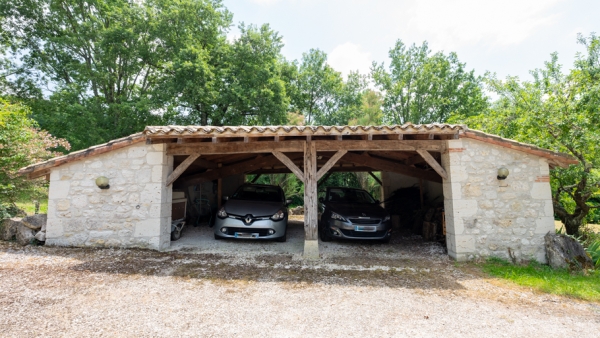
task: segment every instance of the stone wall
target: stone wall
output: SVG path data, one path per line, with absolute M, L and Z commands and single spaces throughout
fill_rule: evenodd
M 166 178 L 173 165 L 171 156 L 167 156 L 164 144 L 147 145 L 141 142 L 133 145 L 104 154 L 60 166 L 52 169 L 50 179 L 47 232 L 46 243 L 50 245 L 73 246 L 144 247 L 160 250 L 170 246 L 170 232 L 172 189 L 165 186 Z M 99 175 L 109 178 L 110 188 L 103 190 L 96 187 L 95 180 Z
M 517 260 L 534 259 L 540 262 L 546 262 L 543 236 L 549 231 L 554 231 L 553 209 L 549 179 L 549 166 L 545 159 L 522 152 L 469 139 L 448 140 L 448 151 L 442 155 L 442 164 L 450 177 L 443 184 L 446 219 L 448 252 L 451 257 L 461 261 L 487 256 L 510 258 L 511 253 Z M 497 171 L 502 165 L 511 171 L 506 180 L 497 180 Z

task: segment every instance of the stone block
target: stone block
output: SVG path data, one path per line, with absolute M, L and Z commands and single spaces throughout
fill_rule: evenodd
M 319 258 L 319 247 L 318 245 L 319 241 L 317 240 L 305 240 L 304 243 L 304 247 L 303 258 L 306 260 L 318 260 Z
M 141 184 L 147 183 L 151 182 L 152 177 L 152 173 L 151 169 L 141 169 L 136 172 L 135 181 L 136 183 Z
M 449 176 L 449 181 L 453 183 L 459 182 L 463 182 L 468 181 L 469 176 L 464 166 L 458 165 L 451 165 L 447 168 L 447 172 Z
M 161 224 L 160 219 L 150 219 L 146 220 L 143 220 L 136 222 L 135 226 L 134 237 L 155 237 L 160 236 Z
M 86 166 L 93 169 L 99 169 L 104 167 L 103 162 L 98 160 L 96 161 L 94 161 L 88 165 Z
M 128 148 L 127 157 L 131 159 L 145 157 L 147 154 L 147 149 L 144 144 L 144 146 L 138 146 L 130 147 Z
M 551 199 L 551 190 L 550 183 L 548 182 L 534 182 L 532 188 L 530 192 L 531 196 L 531 198 L 536 199 L 540 199 L 547 200 Z
M 46 230 L 46 237 L 49 238 L 57 238 L 63 236 L 64 232 L 63 222 L 57 219 L 54 219 L 50 218 L 47 223 Z
M 153 151 L 160 152 L 164 152 L 166 149 L 166 144 L 154 144 L 150 146 Z
M 157 165 L 152 167 L 152 174 L 151 181 L 154 182 L 166 182 L 166 176 L 167 178 L 166 171 L 167 173 L 166 166 L 161 166 Z
M 161 165 L 166 164 L 166 157 L 165 153 L 161 152 L 149 152 L 146 156 L 146 162 L 151 165 Z
M 544 201 L 544 216 L 546 216 L 553 217 L 554 215 L 553 203 L 552 200 L 548 200 Z
M 477 200 L 473 199 L 473 200 L 460 199 L 462 200 L 452 200 L 453 216 L 456 217 L 468 217 L 473 216 L 478 212 Z
M 542 235 L 544 235 L 549 232 L 555 232 L 554 217 L 545 216 L 543 217 L 538 217 L 535 221 L 535 234 Z
M 55 181 L 50 184 L 49 195 L 49 199 L 55 199 L 66 198 L 69 196 L 70 182 L 71 181 L 61 181 L 57 180 L 59 181 Z
M 56 210 L 59 211 L 64 211 L 69 210 L 70 206 L 70 200 L 68 199 L 60 199 L 56 201 Z

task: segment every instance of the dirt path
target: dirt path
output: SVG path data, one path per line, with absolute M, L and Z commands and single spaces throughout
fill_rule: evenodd
M 11 243 L 0 242 L 0 337 L 52 336 L 209 337 L 398 337 L 433 336 L 458 337 L 508 336 L 559 336 L 596 337 L 600 331 L 600 305 L 553 296 L 536 294 L 521 288 L 503 286 L 499 283 L 455 266 L 437 245 L 412 239 L 397 239 L 388 246 L 372 246 L 362 243 L 350 245 L 338 254 L 328 250 L 323 261 L 308 264 L 294 254 L 250 252 L 231 254 L 184 252 L 163 253 L 139 250 L 87 249 L 39 247 L 21 247 Z

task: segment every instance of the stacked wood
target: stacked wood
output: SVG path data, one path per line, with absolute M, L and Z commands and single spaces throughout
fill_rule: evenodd
M 439 207 L 437 208 L 431 208 L 427 209 L 425 213 L 423 218 L 422 229 L 422 235 L 423 239 L 429 241 L 434 240 L 438 240 L 443 238 L 443 208 Z

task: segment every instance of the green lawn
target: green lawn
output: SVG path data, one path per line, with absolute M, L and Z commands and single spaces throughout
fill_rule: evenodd
M 528 265 L 514 265 L 502 260 L 492 258 L 482 265 L 482 270 L 493 276 L 508 280 L 519 285 L 531 288 L 535 290 L 547 293 L 571 297 L 589 301 L 600 302 L 600 270 L 591 271 L 586 276 L 582 273 L 571 273 L 566 270 L 554 270 L 548 266 L 533 262 Z
M 30 196 L 26 194 L 23 194 L 16 203 L 17 207 L 23 210 L 29 215 L 33 215 L 35 211 L 34 197 Z M 47 195 L 42 198 L 39 198 L 38 200 L 40 204 L 40 208 L 39 213 L 46 214 L 48 209 L 48 200 Z

